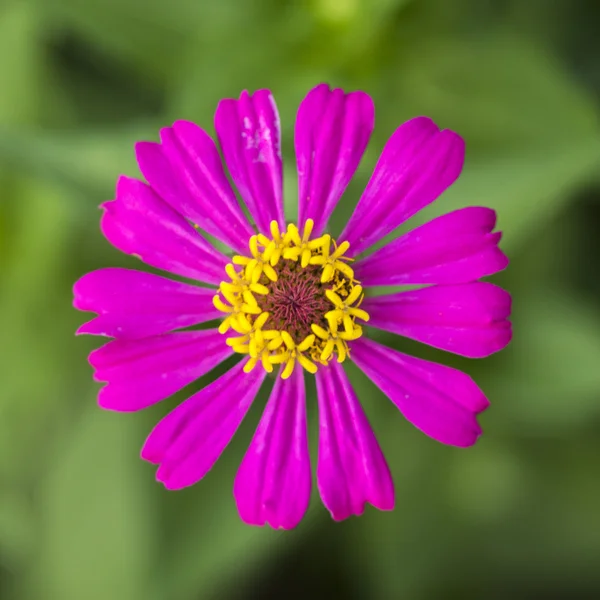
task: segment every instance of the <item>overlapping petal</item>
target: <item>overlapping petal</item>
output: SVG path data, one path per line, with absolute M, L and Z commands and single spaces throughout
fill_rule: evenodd
M 245 361 L 242 361 L 211 384 L 185 401 L 158 423 L 149 436 L 142 450 L 142 458 L 150 462 L 160 465 L 156 477 L 169 489 L 179 489 L 196 483 L 210 470 L 234 435 L 256 395 L 267 373 L 262 369 L 254 369 L 249 375 L 242 371 Z
M 138 340 L 114 340 L 89 354 L 89 361 L 95 370 L 94 379 L 108 383 L 99 391 L 98 402 L 102 408 L 123 412 L 136 411 L 147 407 L 168 397 L 208 372 L 234 352 L 224 342 L 223 336 L 216 330 L 203 330 L 172 333 Z
M 248 209 L 260 231 L 268 233 L 271 220 L 277 221 L 281 230 L 285 230 L 285 220 L 283 206 L 281 136 L 279 116 L 275 102 L 269 90 L 259 90 L 251 96 L 245 90 L 240 96 L 239 100 L 231 99 L 222 100 L 219 104 L 215 116 L 215 127 L 228 169 Z
M 290 529 L 297 525 L 305 513 L 309 503 L 311 487 L 311 473 L 307 435 L 304 378 L 303 369 L 296 369 L 288 380 L 277 379 L 256 433 L 239 469 L 234 485 L 234 495 L 242 521 L 254 525 L 268 524 L 274 528 Z
M 512 333 L 509 317 L 511 308 L 511 297 L 506 291 L 490 283 L 477 282 L 459 285 L 435 286 L 388 295 L 366 298 L 361 307 L 370 314 L 369 325 L 407 337 L 441 349 L 472 358 L 481 358 L 501 350 L 509 343 Z
M 362 338 L 352 343 L 352 358 L 361 370 L 391 399 L 408 421 L 429 436 L 445 444 L 464 447 L 474 444 L 482 431 L 476 419 L 476 415 L 487 408 L 488 402 L 484 395 L 469 376 L 455 369 L 406 355 L 381 345 L 371 340 Z
M 326 226 L 329 218 L 360 162 L 374 126 L 374 106 L 370 97 L 363 92 L 344 93 L 341 89 L 330 90 L 326 84 L 321 84 L 309 92 L 299 107 L 295 129 L 295 146 L 299 183 L 299 225 L 301 229 L 307 219 L 314 219 L 314 235 L 320 235 Z
M 137 256 L 150 265 L 186 277 L 213 284 L 220 284 L 227 258 L 202 238 L 186 220 L 158 197 L 149 186 L 140 181 L 123 176 L 117 182 L 116 199 L 103 204 L 104 213 L 101 222 L 102 231 L 108 240 L 122 252 Z
M 148 273 L 122 268 L 105 268 L 85 274 L 74 286 L 74 307 L 83 311 L 95 312 L 99 315 L 80 327 L 76 333 L 100 335 L 124 339 L 133 339 L 153 336 L 219 318 L 223 315 L 214 306 L 212 300 L 216 290 L 186 284 Z
M 364 511 L 365 504 L 369 503 L 382 510 L 391 510 L 394 505 L 394 487 L 389 469 L 373 432 L 342 366 L 335 361 L 317 372 L 316 379 L 319 408 L 319 451 L 317 475 L 321 498 L 335 520 L 343 520 L 352 515 L 361 515 Z
M 418 117 L 401 125 L 388 141 L 376 166 L 373 174 L 354 212 L 339 239 L 350 243 L 350 254 L 354 256 L 361 253 L 433 201 L 458 178 L 464 162 L 464 141 L 460 136 L 449 130 L 440 131 L 432 120 L 424 117 Z
M 254 232 L 242 210 L 227 178 L 216 145 L 209 135 L 196 124 L 186 121 L 177 121 L 170 127 L 161 130 L 161 143 L 143 142 L 136 144 L 136 155 L 141 171 L 154 190 L 174 209 L 205 231 L 242 254 L 247 252 L 247 241 Z
M 358 260 L 354 266 L 356 276 L 364 286 L 422 284 L 448 284 L 469 282 L 498 272 L 508 265 L 508 259 L 498 246 L 501 236 L 500 232 L 492 232 L 496 224 L 496 214 L 492 209 L 480 207 L 467 207 L 440 216 L 403 235 L 365 258 Z

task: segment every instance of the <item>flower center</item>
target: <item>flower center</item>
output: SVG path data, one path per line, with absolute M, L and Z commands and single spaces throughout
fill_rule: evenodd
M 350 355 L 347 342 L 360 338 L 363 330 L 356 320 L 369 321 L 369 315 L 359 307 L 363 297 L 362 289 L 348 263 L 351 259 L 344 256 L 350 246 L 347 241 L 338 246 L 328 234 L 311 240 L 314 223 L 309 218 L 305 225 L 302 237 L 296 226 L 291 223 L 283 235 L 275 221 L 271 223 L 271 239 L 261 233 L 249 239 L 250 256 L 235 255 L 225 270 L 231 281 L 220 283 L 219 294 L 214 297 L 215 308 L 227 314 L 219 328 L 224 335 L 232 330 L 236 335 L 227 338 L 226 343 L 239 353 L 251 355 L 244 369 L 247 373 L 260 362 L 267 372 L 272 372 L 276 364 L 285 364 L 282 374 L 283 379 L 290 376 L 297 362 L 309 372 L 315 373 L 319 365 L 326 365 L 335 355 L 341 363 Z
M 304 269 L 298 261 L 286 260 L 281 260 L 275 269 L 277 274 L 277 281 L 269 282 L 264 273 L 261 278 L 261 282 L 268 286 L 269 291 L 267 295 L 257 297 L 257 303 L 261 310 L 270 313 L 265 325 L 265 329 L 274 329 L 288 332 L 296 344 L 301 343 L 306 337 L 312 333 L 311 327 L 313 323 L 324 327 L 328 327 L 324 315 L 330 310 L 331 305 L 325 294 L 328 285 L 321 283 L 321 266 L 308 264 Z

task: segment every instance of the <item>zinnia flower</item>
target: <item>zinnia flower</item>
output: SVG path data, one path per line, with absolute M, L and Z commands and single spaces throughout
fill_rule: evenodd
M 335 238 L 327 231 L 328 220 L 360 162 L 374 125 L 374 106 L 368 94 L 318 86 L 301 102 L 294 130 L 299 186 L 297 225 L 284 216 L 280 127 L 276 105 L 268 89 L 219 102 L 215 117 L 215 128 L 226 165 L 248 212 L 242 210 L 224 170 L 217 146 L 206 132 L 192 122 L 178 121 L 161 131 L 161 143 L 140 142 L 136 147 L 137 160 L 147 183 L 123 176 L 118 179 L 115 199 L 103 204 L 102 232 L 114 246 L 151 266 L 203 284 L 199 286 L 125 268 L 106 268 L 86 274 L 75 285 L 75 308 L 98 314 L 77 332 L 116 338 L 89 355 L 97 380 L 107 383 L 99 392 L 99 406 L 114 411 L 137 411 L 163 400 L 236 354 L 241 360 L 212 383 L 183 402 L 153 429 L 143 447 L 142 458 L 158 465 L 157 477 L 169 490 L 190 486 L 204 477 L 229 443 L 266 378 L 272 373 L 274 386 L 257 430 L 235 478 L 234 495 L 241 518 L 247 523 L 282 528 L 296 527 L 308 507 L 311 486 L 306 417 L 304 371 L 315 375 L 319 409 L 318 486 L 323 502 L 336 521 L 363 513 L 366 502 L 384 511 L 394 508 L 394 490 L 389 468 L 342 365 L 352 360 L 390 399 L 413 425 L 441 443 L 464 447 L 474 444 L 481 432 L 476 417 L 489 403 L 470 377 L 457 370 L 400 353 L 369 339 L 367 325 L 468 357 L 483 357 L 502 349 L 511 338 L 509 294 L 494 285 L 476 280 L 505 268 L 508 260 L 498 247 L 494 210 L 474 206 L 445 214 L 401 236 L 366 257 L 357 257 L 443 193 L 461 174 L 465 143 L 455 132 L 439 129 L 430 118 L 418 117 L 400 126 L 388 141 L 353 214 L 342 233 Z M 386 295 L 371 295 L 371 287 L 419 284 L 423 287 Z M 216 249 L 204 233 L 233 249 L 229 256 Z M 189 329 L 220 318 L 218 328 Z

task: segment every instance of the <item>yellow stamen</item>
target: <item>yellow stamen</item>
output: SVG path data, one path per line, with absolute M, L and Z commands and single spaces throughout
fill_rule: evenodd
M 308 218 L 304 227 L 304 232 L 301 239 L 297 227 L 292 224 L 288 225 L 288 234 L 295 246 L 285 250 L 283 254 L 285 259 L 296 261 L 300 258 L 301 265 L 304 269 L 310 264 L 313 257 L 313 252 L 322 248 L 328 242 L 329 236 L 323 236 L 314 240 L 309 240 L 314 226 L 314 221 Z
M 321 280 L 322 284 L 331 281 L 337 270 L 350 280 L 354 280 L 354 272 L 343 260 L 352 260 L 342 255 L 349 249 L 350 243 L 346 241 L 341 244 L 335 248 L 334 252 L 330 254 L 330 244 L 323 246 L 323 252 L 322 256 L 318 258 L 314 264 L 319 264 L 323 266 L 323 271 Z
M 290 378 L 297 364 L 309 373 L 316 373 L 319 365 L 326 365 L 335 357 L 340 363 L 349 357 L 349 343 L 363 335 L 357 320 L 369 321 L 369 314 L 359 307 L 364 296 L 360 283 L 354 279 L 354 272 L 348 264 L 349 258 L 344 256 L 349 247 L 348 241 L 337 245 L 328 234 L 312 239 L 314 220 L 307 219 L 301 232 L 293 223 L 283 233 L 276 221 L 270 223 L 270 237 L 262 233 L 252 236 L 249 241 L 248 256 L 234 256 L 225 269 L 229 280 L 219 285 L 219 293 L 213 299 L 213 304 L 224 316 L 219 328 L 220 333 L 233 332 L 225 341 L 234 352 L 249 355 L 243 372 L 250 372 L 259 364 L 270 374 L 276 365 L 282 365 L 281 378 Z M 289 329 L 281 324 L 289 318 L 285 311 L 276 318 L 263 307 L 275 306 L 277 312 L 277 296 L 271 296 L 271 286 L 282 277 L 290 277 L 290 267 L 285 265 L 287 260 L 299 264 L 291 269 L 297 275 L 307 269 L 308 282 L 316 273 L 315 292 L 330 309 L 325 311 L 306 333 L 298 333 L 307 327 L 292 320 Z

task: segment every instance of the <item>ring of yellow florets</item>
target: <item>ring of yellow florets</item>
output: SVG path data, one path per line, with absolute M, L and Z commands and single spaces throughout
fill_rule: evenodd
M 219 327 L 219 332 L 235 334 L 225 340 L 235 352 L 250 355 L 243 371 L 249 372 L 259 363 L 271 374 L 275 365 L 283 364 L 282 378 L 286 379 L 291 375 L 297 362 L 310 373 L 315 373 L 320 365 L 326 365 L 335 356 L 341 364 L 349 355 L 348 342 L 360 338 L 363 330 L 356 320 L 369 321 L 369 313 L 359 308 L 364 296 L 361 286 L 348 263 L 352 260 L 344 255 L 350 246 L 347 241 L 339 245 L 327 234 L 315 239 L 310 239 L 314 223 L 309 219 L 305 224 L 302 238 L 295 224 L 288 225 L 286 232 L 282 234 L 276 222 L 270 222 L 271 238 L 259 233 L 249 239 L 250 256 L 235 255 L 225 269 L 230 281 L 221 283 L 213 301 L 216 308 L 227 315 Z

